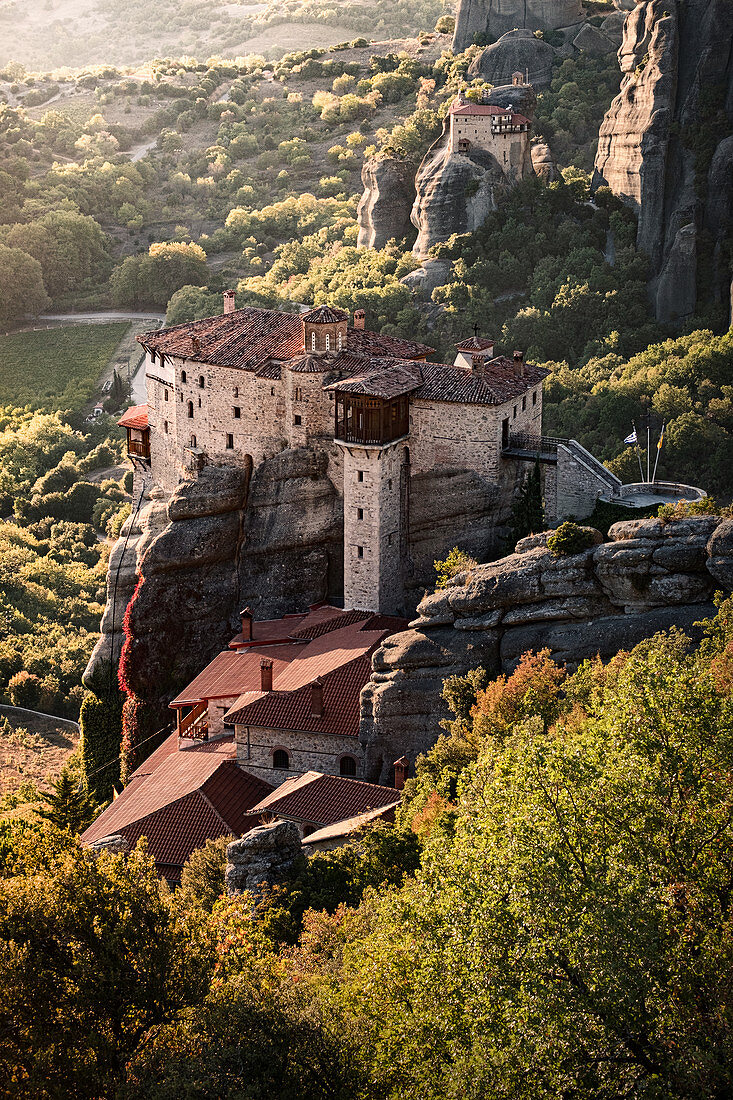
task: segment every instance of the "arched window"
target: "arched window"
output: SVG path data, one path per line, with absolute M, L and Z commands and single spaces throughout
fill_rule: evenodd
M 203 375 L 199 376 L 198 384 L 200 388 L 205 388 L 205 378 Z
M 238 387 L 234 387 L 234 397 L 237 398 L 238 398 L 239 394 L 239 389 Z
M 277 769 L 288 770 L 290 765 L 289 756 L 285 750 L 281 749 L 276 749 L 273 754 L 273 767 Z
M 342 348 L 342 333 L 339 329 L 337 340 L 338 350 L 340 351 Z
M 185 370 L 181 370 L 181 381 L 182 383 L 186 383 L 187 379 L 187 375 Z
M 326 334 L 326 339 L 325 337 L 326 343 L 326 351 L 330 351 L 330 334 Z
M 197 446 L 197 440 L 195 435 L 191 435 L 190 440 L 190 447 L 195 449 Z
M 351 756 L 343 756 L 340 761 L 340 775 L 347 777 L 355 777 L 357 773 L 356 760 Z
M 312 331 L 311 338 L 311 347 L 312 351 L 316 351 L 316 335 L 315 331 Z
M 187 411 L 188 418 L 194 418 L 194 407 L 192 401 L 188 401 L 187 406 L 188 413 Z

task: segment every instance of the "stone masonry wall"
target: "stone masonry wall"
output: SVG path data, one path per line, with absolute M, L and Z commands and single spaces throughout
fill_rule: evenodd
M 560 522 L 567 518 L 584 519 L 593 512 L 598 497 L 608 488 L 591 469 L 576 459 L 565 446 L 558 446 L 556 467 L 547 467 L 545 474 L 545 508 L 546 514 L 551 522 Z
M 492 673 L 511 672 L 524 652 L 549 647 L 554 658 L 572 667 L 597 653 L 605 660 L 660 630 L 678 626 L 696 636 L 696 622 L 715 611 L 711 601 L 716 590 L 733 591 L 733 520 L 707 516 L 664 522 L 654 519 L 623 521 L 612 526 L 606 544 L 596 531 L 596 545 L 573 557 L 555 558 L 547 548 L 547 533 L 520 540 L 514 554 L 456 577 L 448 588 L 426 595 L 409 630 L 389 637 L 374 654 L 371 679 L 362 692 L 360 738 L 364 753 L 363 776 L 368 781 L 389 782 L 391 761 L 405 753 L 413 766 L 416 756 L 430 748 L 440 734 L 440 720 L 448 715 L 440 696 L 444 679 L 482 665 Z
M 277 786 L 286 780 L 309 770 L 314 770 L 328 774 L 340 775 L 340 759 L 346 755 L 354 757 L 357 767 L 357 776 L 361 777 L 361 747 L 356 737 L 345 735 L 341 736 L 240 726 L 236 725 L 237 761 L 243 768 Z M 290 755 L 290 769 L 277 769 L 272 766 L 273 752 L 277 749 L 284 749 Z

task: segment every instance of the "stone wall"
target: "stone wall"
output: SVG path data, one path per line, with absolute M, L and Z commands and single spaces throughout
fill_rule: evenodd
M 348 735 L 333 735 L 242 726 L 236 725 L 237 760 L 241 767 L 277 786 L 289 779 L 310 770 L 335 775 L 340 775 L 340 760 L 345 756 L 354 757 L 357 767 L 357 777 L 361 777 L 361 747 L 357 739 Z M 290 768 L 282 769 L 273 767 L 273 754 L 276 749 L 284 749 L 290 756 Z
M 571 667 L 597 654 L 606 659 L 656 632 L 676 625 L 695 635 L 695 622 L 715 611 L 711 600 L 716 589 L 733 590 L 733 521 L 707 516 L 667 522 L 652 519 L 623 521 L 612 526 L 607 544 L 596 531 L 596 545 L 578 555 L 557 559 L 547 550 L 547 533 L 519 541 L 514 554 L 455 578 L 449 588 L 426 595 L 409 630 L 388 638 L 374 654 L 370 683 L 362 690 L 360 740 L 364 750 L 363 778 L 370 781 L 390 782 L 390 763 L 404 753 L 413 762 L 440 736 L 440 719 L 448 716 L 440 697 L 443 680 L 481 665 L 493 673 L 512 671 L 524 651 L 549 647 L 554 657 Z
M 557 451 L 557 465 L 545 467 L 544 489 L 545 513 L 549 522 L 560 522 L 566 518 L 583 519 L 592 514 L 599 496 L 608 491 L 608 485 L 595 471 L 584 463 L 565 446 L 559 445 Z

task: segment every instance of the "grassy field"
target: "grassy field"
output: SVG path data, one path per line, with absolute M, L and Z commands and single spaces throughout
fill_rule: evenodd
M 48 330 L 15 333 L 0 337 L 0 405 L 30 405 L 57 410 L 79 410 L 92 398 L 101 374 L 129 328 L 128 321 L 108 324 L 60 327 Z

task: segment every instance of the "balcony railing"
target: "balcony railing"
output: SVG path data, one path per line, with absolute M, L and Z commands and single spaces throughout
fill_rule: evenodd
M 201 703 L 195 707 L 183 719 L 179 719 L 177 730 L 179 738 L 206 741 L 208 738 L 208 708 L 206 703 Z
M 128 440 L 128 447 L 127 445 L 128 454 L 148 460 L 150 459 L 150 446 L 149 441 Z

